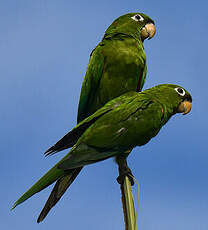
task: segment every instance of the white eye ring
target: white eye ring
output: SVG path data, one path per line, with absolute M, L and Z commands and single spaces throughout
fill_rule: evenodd
M 141 15 L 137 14 L 132 17 L 131 18 L 136 21 L 144 21 L 144 19 Z
M 184 96 L 185 94 L 185 90 L 182 88 L 178 87 L 174 89 L 179 95 Z

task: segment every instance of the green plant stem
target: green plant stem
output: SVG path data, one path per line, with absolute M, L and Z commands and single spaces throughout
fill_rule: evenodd
M 122 197 L 122 203 L 124 218 L 125 226 L 125 230 L 137 230 L 137 225 L 135 211 L 133 197 L 131 188 L 131 184 L 128 177 L 126 176 L 124 180 L 124 183 L 120 185 Z

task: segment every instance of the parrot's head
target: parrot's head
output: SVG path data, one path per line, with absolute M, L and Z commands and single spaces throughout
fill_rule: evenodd
M 142 13 L 129 13 L 124 15 L 123 15 L 116 19 L 108 28 L 105 33 L 105 35 L 107 35 L 117 33 L 124 33 L 122 34 L 130 35 L 142 40 L 143 42 L 146 38 L 150 39 L 154 36 L 156 32 L 156 28 L 155 27 L 154 22 L 151 18 L 146 15 Z
M 171 84 L 161 84 L 163 85 L 159 85 L 152 88 L 154 90 L 151 92 L 153 97 L 158 98 L 159 101 L 166 105 L 167 108 L 172 108 L 170 109 L 174 112 L 172 113 L 183 113 L 183 115 L 184 115 L 190 112 L 192 107 L 192 98 L 189 92 L 182 87 L 177 85 Z

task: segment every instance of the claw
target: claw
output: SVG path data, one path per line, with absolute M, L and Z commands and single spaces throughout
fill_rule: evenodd
M 119 184 L 123 184 L 124 182 L 125 177 L 127 176 L 129 179 L 132 186 L 134 185 L 134 182 L 133 175 L 130 169 L 128 167 L 127 169 L 122 171 L 121 173 L 120 171 L 118 178 L 117 176 L 117 181 Z

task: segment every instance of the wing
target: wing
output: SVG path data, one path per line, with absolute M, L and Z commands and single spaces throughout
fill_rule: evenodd
M 102 51 L 103 49 L 104 43 L 100 43 L 93 51 L 91 55 L 90 59 L 86 73 L 85 78 L 84 78 L 81 90 L 80 98 L 79 102 L 78 113 L 77 119 L 78 123 L 90 115 L 89 112 L 89 107 L 93 107 L 91 103 L 95 95 L 101 78 L 103 73 L 104 65 L 104 56 Z
M 123 104 L 106 114 L 97 121 L 93 126 L 89 127 L 79 140 L 79 142 L 83 142 L 92 147 L 97 148 L 104 150 L 107 149 L 107 150 L 116 148 L 120 146 L 127 147 L 127 148 L 131 147 L 132 140 L 136 131 L 138 124 L 141 124 L 142 127 L 145 122 L 146 124 L 146 119 L 144 120 L 142 114 L 145 114 L 152 106 L 153 102 L 149 99 L 145 100 L 137 101 L 138 97 L 130 99 L 133 99 L 127 103 Z
M 135 92 L 130 92 L 113 100 L 109 102 L 104 106 L 100 109 L 98 110 L 92 115 L 85 119 L 81 122 L 73 129 L 69 132 L 54 145 L 47 150 L 46 149 L 45 155 L 52 155 L 58 152 L 71 147 L 74 145 L 86 130 L 101 117 L 105 114 L 114 109 L 123 103 L 125 103 L 129 101 L 129 98 L 133 97 L 131 96 L 138 94 Z
M 99 113 L 98 113 L 94 116 L 90 116 L 90 118 L 88 119 L 86 119 L 69 132 L 54 145 L 47 150 L 46 150 L 44 154 L 47 156 L 50 155 L 52 155 L 58 152 L 71 147 L 75 144 L 80 137 L 85 131 L 88 127 L 92 125 L 98 118 L 102 116 L 106 113 L 111 110 L 110 107 L 109 109 L 103 110 Z
M 138 97 L 131 97 L 124 103 L 118 107 L 110 111 L 103 116 L 98 120 L 90 127 L 86 130 L 76 144 L 76 146 L 66 158 L 60 163 L 58 167 L 65 170 L 70 170 L 75 168 L 80 167 L 100 161 L 116 155 L 136 146 L 134 139 L 138 139 L 135 133 L 138 129 L 138 124 L 141 123 L 142 127 L 148 122 L 143 119 L 142 115 L 143 111 L 146 111 L 153 103 L 150 99 L 138 101 Z
M 144 85 L 146 78 L 147 72 L 147 68 L 146 61 L 145 59 L 145 63 L 143 72 L 140 73 L 140 75 L 137 87 L 137 92 L 140 92 L 142 89 Z

